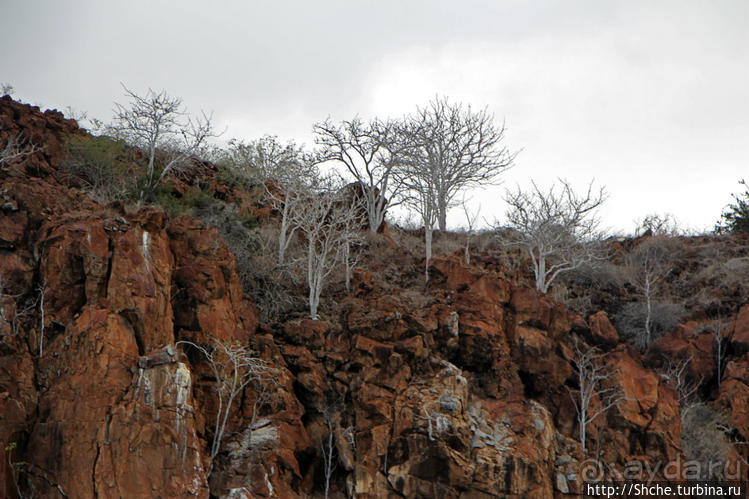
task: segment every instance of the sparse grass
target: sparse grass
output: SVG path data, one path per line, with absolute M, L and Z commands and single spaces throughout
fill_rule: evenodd
M 71 136 L 65 144 L 65 154 L 61 164 L 63 173 L 71 184 L 76 185 L 88 191 L 94 199 L 103 202 L 115 200 L 127 200 L 131 195 L 134 187 L 131 173 L 127 166 L 125 144 L 105 136 Z

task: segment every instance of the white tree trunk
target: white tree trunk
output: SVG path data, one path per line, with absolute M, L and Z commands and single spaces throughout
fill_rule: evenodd
M 536 289 L 544 293 L 547 293 L 548 287 L 546 281 L 546 259 L 544 254 L 540 253 L 536 262 L 535 270 L 536 284 Z
M 648 273 L 645 278 L 645 294 L 647 311 L 646 314 L 645 326 L 646 342 L 646 346 L 649 346 L 651 342 L 651 326 L 652 304 L 652 296 L 651 279 Z
M 446 231 L 446 220 L 447 204 L 447 200 L 441 195 L 438 201 L 438 214 L 439 230 L 442 232 Z
M 287 238 L 286 233 L 288 229 L 288 203 L 285 202 L 283 207 L 282 214 L 281 224 L 278 241 L 279 246 L 278 249 L 278 264 L 282 265 L 284 260 L 285 252 L 287 244 Z
M 347 292 L 351 292 L 351 278 L 352 270 L 350 258 L 350 242 L 347 238 L 344 244 L 344 251 L 345 273 L 345 288 Z
M 425 250 L 426 254 L 425 263 L 425 285 L 429 280 L 429 271 L 430 263 L 432 255 L 432 239 L 433 231 L 431 227 L 425 224 Z
M 317 281 L 316 277 L 317 271 L 316 267 L 320 263 L 316 261 L 315 254 L 314 241 L 310 238 L 308 245 L 308 276 L 309 300 L 310 318 L 317 321 L 318 315 L 318 304 L 319 294 L 317 291 Z

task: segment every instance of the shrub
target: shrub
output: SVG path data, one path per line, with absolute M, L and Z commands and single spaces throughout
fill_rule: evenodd
M 288 286 L 295 282 L 295 276 L 286 269 L 277 267 L 274 256 L 274 251 L 270 249 L 275 239 L 269 227 L 257 228 L 257 222 L 254 217 L 242 216 L 235 206 L 216 200 L 208 204 L 193 208 L 192 213 L 207 225 L 216 227 L 230 251 L 237 257 L 237 271 L 245 293 L 252 297 L 264 321 L 276 320 L 297 305 L 299 301 L 290 291 Z
M 649 342 L 645 329 L 645 322 L 648 316 L 647 304 L 642 301 L 627 303 L 613 318 L 613 322 L 620 334 L 626 338 L 634 346 L 643 350 L 660 337 L 674 328 L 686 314 L 683 305 L 660 300 L 653 300 L 651 304 L 650 325 L 650 338 Z
M 90 192 L 92 196 L 105 201 L 128 198 L 131 185 L 130 176 L 123 156 L 125 145 L 108 137 L 74 136 L 69 139 L 65 146 L 65 155 L 62 161 L 62 169 L 69 178 Z
M 651 234 L 655 236 L 677 236 L 685 231 L 680 225 L 678 221 L 674 215 L 670 213 L 651 213 L 640 219 L 635 220 L 636 226 L 635 233 L 635 237 L 649 232 Z
M 721 218 L 716 225 L 715 231 L 719 233 L 749 233 L 749 187 L 741 194 L 733 194 L 734 203 L 728 205 L 725 211 L 722 213 Z M 746 188 L 748 186 L 743 178 L 739 183 Z
M 726 441 L 723 429 L 727 428 L 725 420 L 726 418 L 706 405 L 697 403 L 685 408 L 682 412 L 682 446 L 687 459 L 695 461 L 700 464 L 699 468 L 700 476 L 695 478 L 706 480 L 712 480 L 724 478 L 723 473 L 730 448 L 730 444 Z

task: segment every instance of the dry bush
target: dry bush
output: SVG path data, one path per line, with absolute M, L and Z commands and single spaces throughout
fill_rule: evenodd
M 626 338 L 634 346 L 643 350 L 664 334 L 669 332 L 679 323 L 686 313 L 683 305 L 660 300 L 651 301 L 650 328 L 651 337 L 649 342 L 645 330 L 645 322 L 648 316 L 647 304 L 640 301 L 632 302 L 624 305 L 620 311 L 614 315 L 613 322 L 620 334 Z
M 578 294 L 573 292 L 561 282 L 557 282 L 551 289 L 551 296 L 556 300 L 564 304 L 566 308 L 584 317 L 589 315 L 594 312 L 594 309 L 592 295 L 589 291 Z
M 527 269 L 529 268 L 528 263 L 529 259 L 523 250 L 519 248 L 504 248 L 500 250 L 499 255 L 506 269 L 516 275 L 520 273 L 528 273 Z
M 609 261 L 597 261 L 585 264 L 577 269 L 573 270 L 562 276 L 552 289 L 552 296 L 563 303 L 571 310 L 581 315 L 586 316 L 602 308 L 612 297 L 619 296 L 625 281 L 624 272 L 622 268 Z
M 684 256 L 684 246 L 683 242 L 680 238 L 663 235 L 656 235 L 645 239 L 632 249 L 628 258 L 633 262 L 638 262 L 645 258 L 656 259 L 665 264 L 672 264 Z
M 465 240 L 466 236 L 465 233 L 457 232 L 449 232 L 435 231 L 433 242 L 433 255 L 443 255 L 452 254 L 464 250 Z
M 568 286 L 578 286 L 600 290 L 605 289 L 616 289 L 622 286 L 626 281 L 625 272 L 623 268 L 609 261 L 597 261 L 585 264 L 563 276 L 563 282 Z
M 193 214 L 207 225 L 217 227 L 227 246 L 237 258 L 237 271 L 245 293 L 252 297 L 259 310 L 262 321 L 274 321 L 299 306 L 300 300 L 292 291 L 299 277 L 292 267 L 277 267 L 275 259 L 275 247 L 277 236 L 272 226 L 268 225 L 261 228 L 250 229 L 255 219 L 240 216 L 235 206 L 216 201 L 204 207 L 194 210 Z
M 699 403 L 688 406 L 682 412 L 682 446 L 687 459 L 699 462 L 700 479 L 704 480 L 724 478 L 723 474 L 730 449 L 730 443 L 726 441 L 725 432 L 728 427 L 723 416 L 706 405 Z
M 495 231 L 491 229 L 477 231 L 477 232 L 473 237 L 471 246 L 472 250 L 481 253 L 492 251 L 500 251 L 503 247 L 496 235 Z
M 422 230 L 417 227 L 402 226 L 393 224 L 389 226 L 391 237 L 398 245 L 407 250 L 411 254 L 415 255 L 424 253 L 424 240 Z
M 379 236 L 372 236 L 367 233 L 363 234 L 362 254 L 361 267 L 376 274 L 377 278 L 377 286 L 386 291 L 400 292 L 413 286 L 423 291 L 423 271 L 421 266 L 422 250 L 407 249 L 406 245 L 415 243 L 418 237 L 404 234 L 400 228 L 391 226 L 389 230 L 391 235 L 395 234 L 394 240 L 398 246 L 393 248 L 391 241 Z M 423 239 L 419 241 L 423 248 Z
M 652 213 L 635 220 L 635 237 L 649 232 L 655 236 L 676 236 L 689 234 L 691 231 L 682 225 L 676 217 L 670 213 Z
M 719 286 L 730 286 L 743 283 L 749 281 L 749 257 L 736 257 L 721 261 L 715 261 L 698 272 L 695 279 L 712 282 Z
M 65 146 L 65 154 L 61 164 L 63 172 L 70 182 L 87 190 L 95 200 L 103 202 L 120 199 L 126 199 L 131 196 L 135 186 L 132 176 L 128 170 L 125 160 L 125 144 L 105 136 L 95 137 L 80 137 L 76 136 L 69 139 Z

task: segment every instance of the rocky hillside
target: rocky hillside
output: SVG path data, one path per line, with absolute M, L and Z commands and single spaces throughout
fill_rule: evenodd
M 333 303 L 317 322 L 293 312 L 267 320 L 240 279 L 236 258 L 216 229 L 188 215 L 174 216 L 157 207 L 99 203 L 67 177 L 61 168 L 66 140 L 86 134 L 58 112 L 40 110 L 5 98 L 0 99 L 0 142 L 19 133 L 43 148 L 25 161 L 4 166 L 0 174 L 0 492 L 3 497 L 323 497 L 327 474 L 332 497 L 547 497 L 577 492 L 584 479 L 615 476 L 633 461 L 663 477 L 663 465 L 694 457 L 701 438 L 719 444 L 725 477 L 738 467 L 746 480 L 749 430 L 749 305 L 740 283 L 683 280 L 704 268 L 705 257 L 689 249 L 722 244 L 738 254 L 749 248 L 749 241 L 738 239 L 679 240 L 686 253 L 681 292 L 700 285 L 711 300 L 690 303 L 683 321 L 642 353 L 624 341 L 610 320 L 630 297 L 626 288 L 596 293 L 585 311 L 540 294 L 495 251 L 481 252 L 467 266 L 459 253 L 436 257 L 428 289 L 423 288 L 420 257 L 385 234 L 369 243 L 350 292 L 334 287 L 325 299 Z M 215 341 L 247 348 L 275 370 L 271 385 L 250 384 L 239 393 L 228 416 L 225 437 L 211 469 L 210 456 L 219 408 L 213 367 L 193 345 L 209 349 Z M 572 395 L 578 386 L 579 353 L 594 345 L 605 351 L 606 387 L 621 395 L 608 411 L 589 425 L 584 455 Z M 174 180 L 177 194 L 196 182 L 212 185 L 212 196 L 225 200 L 243 199 L 243 194 L 219 181 L 213 165 L 202 165 L 202 178 Z M 692 383 L 705 411 L 723 423 L 717 438 L 706 420 L 694 425 L 680 383 Z M 720 375 L 714 331 L 704 327 L 719 311 L 724 324 Z M 687 359 L 683 377 L 663 369 L 667 361 L 675 365 Z M 570 282 L 571 293 L 581 295 L 590 284 Z M 630 240 L 615 248 L 624 255 L 638 243 Z M 256 206 L 253 213 L 260 222 L 273 215 Z M 602 408 L 596 397 L 590 409 Z

